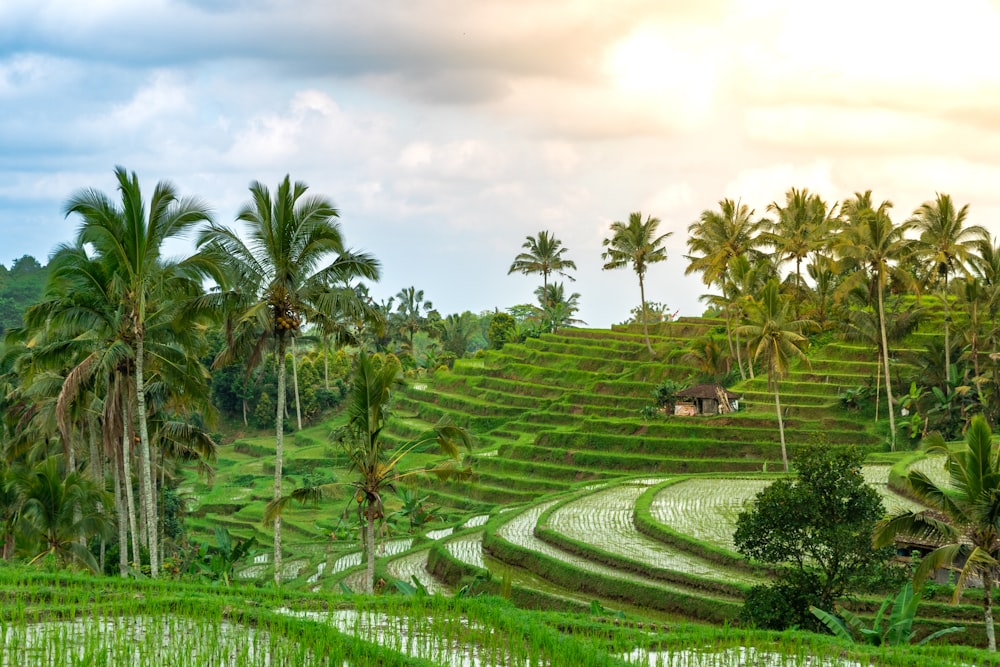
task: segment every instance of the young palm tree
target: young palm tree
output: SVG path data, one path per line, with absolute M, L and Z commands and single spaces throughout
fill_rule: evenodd
M 988 230 L 980 226 L 965 226 L 969 208 L 967 204 L 957 209 L 948 194 L 938 194 L 935 200 L 926 202 L 916 209 L 912 217 L 904 223 L 904 228 L 918 231 L 919 235 L 912 245 L 914 255 L 928 264 L 931 270 L 927 281 L 939 284 L 941 298 L 944 310 L 945 364 L 946 375 L 950 375 L 951 358 L 949 341 L 951 324 L 949 292 L 949 279 L 954 274 L 967 272 L 966 266 L 972 257 L 978 240 L 989 238 Z
M 809 320 L 792 319 L 788 301 L 780 295 L 777 280 L 771 279 L 764 288 L 760 301 L 752 304 L 749 313 L 749 323 L 738 328 L 739 333 L 748 337 L 753 360 L 763 359 L 767 369 L 768 381 L 774 392 L 776 413 L 778 420 L 782 457 L 785 473 L 789 469 L 779 391 L 779 379 L 785 375 L 793 359 L 802 359 L 808 363 L 804 350 L 809 341 L 802 333 L 809 329 L 816 328 L 816 324 Z
M 640 290 L 644 337 L 650 356 L 654 355 L 648 333 L 647 314 L 644 286 L 644 278 L 650 264 L 667 260 L 667 254 L 663 244 L 673 232 L 657 235 L 660 220 L 649 215 L 644 222 L 640 212 L 634 212 L 629 215 L 628 222 L 615 221 L 610 225 L 611 236 L 604 239 L 602 245 L 607 248 L 602 254 L 604 270 L 619 269 L 630 265 L 638 278 Z
M 274 499 L 281 499 L 286 373 L 285 357 L 291 338 L 299 333 L 303 318 L 312 310 L 327 313 L 341 312 L 363 320 L 370 312 L 354 290 L 327 290 L 329 284 L 345 284 L 356 277 L 378 280 L 380 264 L 369 254 L 349 252 L 345 247 L 340 227 L 334 220 L 340 215 L 331 201 L 322 197 L 306 197 L 307 186 L 286 176 L 273 195 L 265 185 L 255 182 L 250 185 L 251 200 L 240 209 L 237 219 L 248 225 L 249 241 L 244 241 L 234 229 L 212 224 L 202 231 L 197 242 L 201 253 L 193 260 L 220 285 L 221 290 L 202 300 L 201 306 L 228 312 L 228 345 L 215 363 L 219 366 L 244 358 L 250 369 L 261 363 L 268 345 L 274 350 L 277 362 L 276 452 L 275 456 Z M 280 585 L 281 567 L 281 519 L 279 515 L 274 522 L 274 580 Z
M 459 450 L 463 447 L 471 451 L 474 441 L 468 432 L 444 419 L 411 441 L 390 451 L 381 436 L 387 421 L 392 390 L 402 384 L 401 366 L 392 356 L 379 363 L 368 354 L 358 353 L 352 387 L 347 406 L 348 424 L 336 437 L 350 459 L 352 472 L 357 473 L 357 479 L 349 483 L 365 524 L 365 548 L 367 556 L 366 592 L 373 592 L 375 546 L 374 542 L 375 522 L 384 517 L 383 497 L 387 491 L 396 492 L 399 480 L 428 471 L 442 475 L 455 472 L 454 462 L 458 460 Z M 287 497 L 274 499 L 268 506 L 265 518 L 277 520 L 288 501 L 314 502 L 337 493 L 341 488 L 337 483 L 322 486 L 298 488 Z M 400 464 L 406 454 L 435 441 L 443 453 L 450 457 L 450 461 L 440 466 L 400 471 Z
M 147 207 L 136 173 L 129 174 L 120 166 L 115 169 L 121 204 L 114 202 L 104 193 L 91 189 L 80 191 L 71 197 L 65 207 L 66 215 L 77 214 L 82 220 L 78 238 L 81 244 L 92 248 L 98 257 L 110 265 L 115 276 L 114 285 L 117 297 L 123 305 L 123 314 L 131 329 L 131 343 L 134 349 L 135 415 L 139 433 L 142 500 L 147 519 L 151 575 L 156 578 L 159 573 L 156 521 L 157 511 L 152 492 L 153 487 L 152 458 L 150 449 L 145 390 L 145 355 L 147 307 L 151 292 L 157 288 L 163 243 L 183 234 L 195 225 L 211 219 L 207 205 L 196 199 L 179 197 L 173 185 L 164 181 L 157 183 Z
M 573 316 L 579 311 L 578 301 L 580 297 L 579 293 L 573 293 L 567 296 L 562 283 L 554 283 L 544 287 L 539 287 L 535 293 L 539 300 L 538 317 L 545 323 L 552 333 L 557 333 L 559 328 L 584 323 Z
M 548 231 L 540 231 L 536 237 L 527 236 L 522 248 L 526 251 L 516 256 L 508 271 L 508 275 L 516 272 L 524 274 L 540 273 L 543 277 L 543 289 L 548 287 L 547 277 L 552 273 L 557 273 L 571 280 L 576 280 L 566 272 L 577 268 L 574 262 L 564 257 L 567 249 L 562 246 L 562 242 L 556 238 Z
M 912 275 L 899 266 L 898 261 L 906 254 L 908 245 L 903 227 L 892 224 L 888 211 L 892 204 L 888 200 L 874 207 L 870 189 L 864 193 L 856 193 L 854 198 L 845 202 L 843 206 L 845 224 L 836 246 L 839 256 L 860 269 L 848 275 L 839 288 L 840 294 L 846 294 L 861 284 L 867 284 L 877 305 L 882 345 L 883 368 L 890 422 L 890 437 L 891 449 L 895 447 L 896 433 L 890 370 L 889 363 L 890 354 L 886 329 L 885 292 L 891 279 L 903 285 L 912 284 Z
M 102 487 L 78 471 L 65 471 L 59 456 L 46 459 L 21 475 L 15 483 L 23 499 L 20 510 L 22 521 L 30 526 L 32 532 L 37 535 L 40 547 L 32 562 L 50 554 L 57 556 L 65 563 L 77 562 L 97 571 L 97 564 L 84 542 L 92 536 L 107 534 L 111 525 L 107 511 L 110 500 Z
M 903 480 L 911 492 L 930 509 L 901 512 L 879 523 L 874 532 L 875 547 L 890 546 L 897 536 L 918 536 L 931 539 L 940 545 L 922 559 L 914 574 L 915 586 L 919 587 L 927 577 L 940 567 L 961 564 L 953 601 L 957 603 L 965 587 L 977 578 L 983 586 L 983 613 L 989 648 L 995 652 L 996 646 L 992 605 L 992 588 L 1000 572 L 1000 526 L 997 519 L 1000 514 L 1000 457 L 992 444 L 992 433 L 986 420 L 981 414 L 973 418 L 967 433 L 965 449 L 953 451 L 941 441 L 930 446 L 927 452 L 945 455 L 950 485 L 940 486 L 921 471 L 910 471 Z

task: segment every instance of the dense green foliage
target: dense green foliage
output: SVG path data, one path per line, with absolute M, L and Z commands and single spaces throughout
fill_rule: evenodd
M 829 610 L 835 600 L 850 591 L 863 590 L 885 567 L 893 549 L 873 549 L 871 536 L 876 523 L 885 515 L 882 502 L 875 490 L 866 484 L 860 470 L 864 455 L 857 449 L 812 448 L 799 454 L 796 464 L 796 478 L 777 480 L 754 499 L 753 506 L 738 517 L 734 541 L 739 552 L 749 558 L 766 563 L 786 565 L 789 569 L 776 583 L 756 588 L 748 594 L 743 613 L 745 621 L 762 628 L 816 627 L 815 620 L 809 610 L 810 605 Z
M 0 336 L 9 329 L 20 327 L 23 323 L 23 312 L 41 298 L 48 275 L 47 267 L 42 267 L 35 258 L 28 254 L 13 261 L 9 269 L 0 264 Z

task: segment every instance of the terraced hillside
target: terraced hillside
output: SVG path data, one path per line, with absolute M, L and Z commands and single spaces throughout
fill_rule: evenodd
M 760 471 L 781 464 L 772 392 L 764 377 L 751 378 L 733 388 L 743 395 L 740 412 L 722 416 L 643 420 L 639 411 L 653 403 L 653 388 L 666 378 L 685 383 L 695 374 L 694 366 L 671 360 L 693 339 L 722 324 L 718 321 L 686 318 L 653 331 L 656 359 L 650 360 L 640 333 L 626 329 L 604 330 L 568 329 L 457 362 L 452 372 L 440 372 L 431 380 L 411 385 L 396 403 L 398 437 L 445 416 L 474 430 L 481 444 L 474 460 L 476 482 L 471 487 L 431 481 L 436 503 L 474 511 L 531 501 L 545 494 L 569 490 L 583 482 L 637 474 Z M 881 441 L 874 424 L 864 423 L 838 407 L 838 394 L 869 381 L 876 369 L 871 350 L 842 343 L 830 343 L 814 353 L 812 365 L 798 367 L 780 385 L 785 413 L 786 438 L 791 451 L 811 443 L 852 444 L 875 448 Z

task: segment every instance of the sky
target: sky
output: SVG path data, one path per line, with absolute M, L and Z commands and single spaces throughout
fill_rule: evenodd
M 287 173 L 336 202 L 347 246 L 372 253 L 382 262 L 382 280 L 370 290 L 381 300 L 413 285 L 442 313 L 491 311 L 533 301 L 540 277 L 506 273 L 526 238 L 546 229 L 560 239 L 578 268 L 565 291 L 579 293 L 579 319 L 596 328 L 622 322 L 639 303 L 638 281 L 631 270 L 602 271 L 601 246 L 611 224 L 635 211 L 661 219 L 669 260 L 649 267 L 645 295 L 684 315 L 699 315 L 706 289 L 698 275 L 685 276 L 688 226 L 724 198 L 740 199 L 761 215 L 791 187 L 807 188 L 831 204 L 871 188 L 876 201 L 891 200 L 897 223 L 940 192 L 970 206 L 969 223 L 1000 229 L 1000 3 L 971 0 L 844 0 L 836 3 L 793 0 L 505 0 L 4 0 L 0 5 L 0 264 L 29 253 L 45 262 L 57 243 L 72 241 L 79 221 L 62 215 L 66 199 L 83 187 L 114 193 L 114 166 L 136 172 L 148 192 L 161 179 L 209 202 L 217 221 L 230 226 L 254 179 L 274 188 Z M 168 248 L 175 255 L 194 251 L 192 240 Z

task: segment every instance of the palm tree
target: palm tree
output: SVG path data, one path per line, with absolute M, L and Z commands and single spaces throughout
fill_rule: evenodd
M 608 270 L 622 268 L 630 265 L 638 277 L 641 299 L 644 337 L 650 356 L 654 355 L 648 334 L 648 330 L 644 284 L 644 277 L 650 264 L 665 261 L 667 257 L 666 249 L 662 246 L 672 232 L 657 236 L 657 231 L 661 221 L 649 215 L 644 222 L 640 212 L 634 212 L 629 215 L 628 222 L 615 221 L 610 225 L 611 236 L 604 239 L 602 245 L 608 249 L 601 254 L 604 261 L 603 269 Z
M 92 189 L 80 191 L 71 197 L 65 207 L 65 215 L 78 214 L 82 219 L 78 237 L 81 244 L 91 246 L 97 255 L 113 267 L 116 292 L 124 308 L 123 314 L 131 328 L 131 343 L 134 347 L 135 417 L 138 424 L 143 506 L 146 514 L 151 575 L 156 578 L 159 573 L 156 509 L 152 490 L 154 481 L 148 429 L 145 387 L 145 354 L 147 307 L 152 291 L 158 287 L 156 280 L 162 263 L 161 251 L 165 242 L 183 234 L 195 225 L 211 219 L 208 207 L 197 199 L 179 197 L 173 185 L 164 181 L 157 183 L 147 210 L 137 176 L 134 171 L 130 176 L 122 166 L 114 169 L 121 201 L 118 205 L 102 192 Z
M 50 400 L 54 408 L 54 422 L 47 433 L 60 436 L 68 469 L 75 469 L 76 449 L 85 449 L 78 443 L 86 432 L 90 451 L 88 471 L 92 478 L 103 483 L 105 455 L 114 463 L 109 470 L 114 475 L 116 508 L 119 519 L 123 577 L 128 571 L 127 546 L 128 527 L 132 527 L 133 556 L 138 563 L 138 541 L 148 544 L 148 525 L 143 524 L 144 539 L 140 539 L 131 494 L 134 425 L 127 415 L 135 415 L 134 383 L 128 381 L 134 372 L 133 327 L 119 296 L 116 264 L 97 254 L 91 258 L 82 243 L 58 246 L 49 264 L 50 274 L 42 301 L 25 311 L 25 327 L 11 334 L 31 343 L 23 357 L 22 387 L 32 392 L 41 408 L 50 397 L 41 394 L 50 375 L 61 379 Z M 175 404 L 180 397 L 190 406 L 194 403 L 201 418 L 207 404 L 207 372 L 198 360 L 205 340 L 197 323 L 183 318 L 183 304 L 201 293 L 201 284 L 179 270 L 181 266 L 161 260 L 152 267 L 151 287 L 146 300 L 144 389 L 149 420 L 161 419 L 166 397 Z M 141 495 L 146 494 L 146 481 L 139 475 Z M 156 497 L 155 474 L 148 493 Z M 98 448 L 99 440 L 103 440 L 103 451 Z
M 466 430 L 451 423 L 446 418 L 411 441 L 387 452 L 389 446 L 381 437 L 387 421 L 392 390 L 402 384 L 401 366 L 394 358 L 388 357 L 379 361 L 365 353 L 358 353 L 352 387 L 346 408 L 348 419 L 347 426 L 335 436 L 350 459 L 352 472 L 357 473 L 357 479 L 349 484 L 365 524 L 365 548 L 367 556 L 366 592 L 373 593 L 375 543 L 375 521 L 384 518 L 383 497 L 387 491 L 396 492 L 399 480 L 428 471 L 443 475 L 455 472 L 460 448 L 472 449 L 475 440 Z M 287 497 L 274 499 L 268 506 L 265 518 L 277 520 L 289 500 L 316 502 L 337 492 L 342 487 L 336 483 L 321 486 L 298 488 Z M 451 460 L 435 467 L 399 471 L 400 464 L 406 455 L 434 441 Z
M 340 215 L 331 201 L 322 197 L 306 197 L 307 186 L 300 182 L 292 183 L 287 174 L 273 195 L 265 185 L 255 181 L 250 186 L 251 200 L 240 209 L 236 219 L 248 224 L 249 241 L 245 242 L 234 229 L 212 224 L 201 232 L 197 243 L 201 251 L 195 260 L 222 288 L 200 303 L 204 308 L 217 308 L 229 314 L 228 345 L 215 362 L 218 367 L 239 358 L 246 359 L 248 370 L 260 364 L 268 345 L 275 351 L 277 367 L 276 446 L 274 482 L 274 499 L 281 499 L 283 447 L 283 426 L 286 386 L 286 353 L 290 340 L 299 333 L 303 318 L 312 308 L 326 313 L 341 312 L 364 317 L 368 311 L 354 290 L 325 291 L 330 283 L 348 283 L 353 276 L 376 280 L 379 275 L 379 264 L 371 255 L 346 251 L 339 225 L 334 220 Z M 274 521 L 274 577 L 276 585 L 281 585 L 281 516 Z
M 864 193 L 856 193 L 854 198 L 845 202 L 843 206 L 845 224 L 835 249 L 840 256 L 860 269 L 848 275 L 840 286 L 840 293 L 846 294 L 861 284 L 868 285 L 877 306 L 882 347 L 883 367 L 890 421 L 890 444 L 894 451 L 896 432 L 889 361 L 890 355 L 886 330 L 885 292 L 891 278 L 903 285 L 912 284 L 912 276 L 898 265 L 898 260 L 906 255 L 908 245 L 903 227 L 894 225 L 887 212 L 892 205 L 888 200 L 874 207 L 870 189 Z
M 918 230 L 919 236 L 912 245 L 914 256 L 927 262 L 931 269 L 927 281 L 940 284 L 942 302 L 944 309 L 945 363 L 946 375 L 950 375 L 950 348 L 949 341 L 951 320 L 949 298 L 949 279 L 952 274 L 967 271 L 966 265 L 973 256 L 977 240 L 989 238 L 988 230 L 980 226 L 965 226 L 969 208 L 967 204 L 957 210 L 948 194 L 937 194 L 935 201 L 924 202 L 904 224 L 904 228 Z
M 698 221 L 688 225 L 688 247 L 690 254 L 684 256 L 689 262 L 684 275 L 701 271 L 703 282 L 707 287 L 717 283 L 724 296 L 728 291 L 732 264 L 736 259 L 745 257 L 753 263 L 764 254 L 757 248 L 762 222 L 753 220 L 754 211 L 743 204 L 727 198 L 719 202 L 719 211 L 707 210 L 703 211 Z M 731 356 L 739 356 L 732 339 L 732 321 L 730 308 L 724 308 L 726 319 L 726 332 Z M 742 364 L 739 371 L 743 374 Z
M 424 300 L 424 290 L 415 290 L 414 286 L 402 289 L 394 296 L 399 302 L 396 308 L 396 312 L 399 317 L 399 331 L 408 337 L 409 353 L 415 357 L 414 342 L 415 334 L 423 329 L 427 323 L 426 313 L 433 309 L 433 303 Z
M 573 316 L 579 311 L 578 301 L 580 297 L 579 293 L 573 293 L 567 296 L 562 283 L 553 283 L 546 287 L 540 286 L 535 292 L 539 301 L 538 314 L 540 319 L 545 323 L 552 333 L 557 333 L 559 328 L 584 323 Z
M 985 418 L 979 414 L 973 418 L 966 435 L 966 449 L 952 451 L 941 441 L 930 446 L 927 452 L 945 455 L 950 481 L 948 486 L 939 486 L 923 472 L 911 471 L 903 479 L 910 492 L 930 509 L 903 511 L 877 524 L 874 534 L 874 545 L 878 547 L 891 545 L 897 536 L 913 536 L 934 541 L 938 546 L 921 560 L 914 574 L 915 585 L 919 587 L 927 577 L 940 567 L 961 564 L 959 577 L 956 582 L 953 601 L 957 603 L 965 587 L 977 578 L 983 586 L 983 609 L 986 632 L 990 650 L 996 651 L 996 644 L 992 607 L 992 587 L 1000 572 L 1000 523 L 997 518 L 1000 514 L 1000 457 L 992 444 L 992 432 Z
M 830 207 L 816 194 L 810 194 L 807 188 L 800 189 L 792 188 L 786 193 L 784 207 L 773 201 L 766 209 L 776 214 L 776 220 L 767 224 L 768 230 L 761 235 L 762 243 L 773 248 L 779 261 L 795 260 L 796 318 L 799 313 L 799 304 L 804 286 L 801 269 L 802 261 L 827 243 L 831 231 L 835 225 L 837 204 Z
M 451 353 L 457 358 L 462 358 L 468 350 L 475 333 L 476 316 L 468 310 L 459 314 L 453 313 L 438 321 L 436 328 L 444 349 Z
M 816 328 L 816 324 L 809 320 L 792 319 L 788 300 L 781 297 L 776 279 L 770 279 L 764 289 L 760 301 L 752 304 L 749 314 L 750 323 L 737 328 L 739 333 L 748 337 L 754 362 L 762 358 L 766 365 L 769 385 L 774 388 L 775 408 L 778 420 L 782 457 L 785 473 L 789 469 L 780 400 L 778 382 L 787 372 L 791 361 L 797 358 L 808 362 L 804 350 L 809 341 L 802 333 L 809 329 Z
M 41 547 L 32 560 L 36 561 L 49 554 L 59 557 L 64 563 L 77 562 L 97 571 L 97 563 L 84 544 L 92 536 L 107 534 L 111 526 L 106 509 L 110 501 L 102 487 L 78 471 L 66 471 L 61 464 L 61 457 L 55 456 L 46 459 L 21 475 L 15 483 L 23 499 L 20 510 L 22 521 L 30 525 L 31 531 L 36 534 Z
M 556 238 L 548 231 L 541 231 L 534 237 L 528 236 L 522 246 L 525 251 L 516 256 L 508 271 L 508 275 L 517 272 L 526 275 L 539 272 L 543 277 L 543 289 L 548 287 L 547 277 L 552 273 L 557 273 L 571 280 L 576 280 L 565 271 L 577 269 L 574 262 L 564 257 L 567 249 L 562 246 L 562 242 Z

